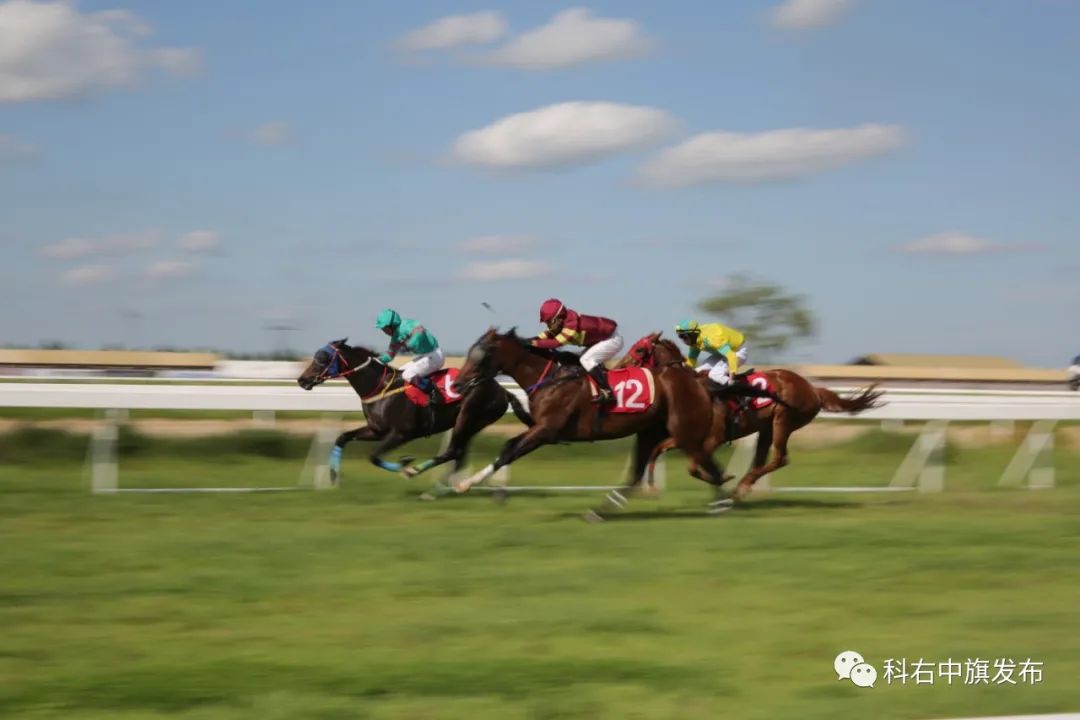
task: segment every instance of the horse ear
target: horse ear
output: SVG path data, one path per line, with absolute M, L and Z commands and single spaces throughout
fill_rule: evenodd
M 330 344 L 339 347 L 348 347 L 347 342 L 348 336 L 334 341 Z
M 511 338 L 516 339 L 518 338 L 516 331 L 516 325 L 511 327 L 507 333 L 507 336 Z

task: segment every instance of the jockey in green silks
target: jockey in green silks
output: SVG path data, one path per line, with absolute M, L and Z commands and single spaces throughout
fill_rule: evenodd
M 437 404 L 442 400 L 435 385 L 427 377 L 442 368 L 445 360 L 436 338 L 416 320 L 402 318 L 394 309 L 384 309 L 377 317 L 375 327 L 390 337 L 390 344 L 387 352 L 380 356 L 379 360 L 384 363 L 389 363 L 399 352 L 406 352 L 414 355 L 413 359 L 400 369 L 405 382 L 412 384 L 429 394 L 432 404 Z

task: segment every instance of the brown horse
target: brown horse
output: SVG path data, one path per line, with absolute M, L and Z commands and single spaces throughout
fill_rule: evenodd
M 609 492 L 605 505 L 589 512 L 588 519 L 600 519 L 600 513 L 609 508 L 622 508 L 626 503 L 626 493 L 636 488 L 657 445 L 666 439 L 675 447 L 682 449 L 692 460 L 691 472 L 694 476 L 719 488 L 725 479 L 705 447 L 712 413 L 709 395 L 693 376 L 678 368 L 660 367 L 652 370 L 655 390 L 655 402 L 644 411 L 635 413 L 612 413 L 594 403 L 589 381 L 574 354 L 534 348 L 512 329 L 506 334 L 499 334 L 493 327 L 472 346 L 458 378 L 459 391 L 467 394 L 474 386 L 489 382 L 501 372 L 511 376 L 529 395 L 532 426 L 506 443 L 495 462 L 469 478 L 456 483 L 455 490 L 463 492 L 488 478 L 500 468 L 547 444 L 612 439 L 635 435 L 634 468 L 626 488 Z
M 798 373 L 783 368 L 764 372 L 781 402 L 740 412 L 734 410 L 727 397 L 714 398 L 711 426 L 706 449 L 710 454 L 720 445 L 759 432 L 752 468 L 739 482 L 735 492 L 736 498 L 744 498 L 759 478 L 789 464 L 788 442 L 792 433 L 811 422 L 821 410 L 854 414 L 879 406 L 882 393 L 872 386 L 851 397 L 842 397 L 827 389 L 815 386 Z M 670 340 L 661 338 L 662 333 L 657 332 L 644 337 L 634 344 L 616 367 L 680 368 L 692 373 L 679 347 Z M 652 469 L 660 454 L 677 446 L 668 439 L 657 446 L 649 460 L 649 484 L 652 485 Z M 706 374 L 697 374 L 700 385 L 707 388 Z M 771 443 L 774 454 L 772 461 L 767 463 Z

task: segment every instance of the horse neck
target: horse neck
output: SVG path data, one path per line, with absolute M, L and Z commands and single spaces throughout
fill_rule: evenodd
M 671 348 L 662 343 L 655 343 L 653 350 L 654 364 L 658 366 L 683 362 L 685 359 L 681 352 Z
M 385 380 L 395 378 L 395 371 L 380 363 L 372 361 L 364 368 L 345 377 L 358 396 L 362 398 L 370 395 L 379 390 Z M 356 367 L 364 362 L 354 363 L 352 358 L 347 358 L 351 367 Z
M 502 363 L 502 371 L 514 379 L 517 384 L 524 388 L 530 387 L 540 381 L 543 376 L 551 374 L 559 364 L 554 356 L 548 358 L 529 352 L 523 348 L 516 348 L 511 351 L 513 355 Z

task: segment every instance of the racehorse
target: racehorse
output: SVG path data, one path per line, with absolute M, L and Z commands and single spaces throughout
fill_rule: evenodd
M 737 499 L 744 498 L 758 479 L 789 464 L 788 442 L 792 433 L 811 422 L 821 410 L 854 414 L 880 406 L 879 399 L 883 394 L 872 385 L 854 396 L 843 397 L 825 388 L 817 387 L 797 373 L 782 368 L 762 373 L 753 378 L 753 383 L 767 386 L 781 402 L 763 402 L 740 413 L 729 398 L 718 397 L 713 400 L 713 417 L 706 449 L 711 454 L 719 445 L 759 432 L 752 467 L 739 482 L 734 494 Z M 678 346 L 672 341 L 661 337 L 662 333 L 655 332 L 638 340 L 616 367 L 681 367 L 692 372 Z M 676 446 L 670 439 L 659 444 L 649 462 L 649 484 L 652 485 L 652 471 L 659 455 Z M 707 387 L 707 374 L 697 374 L 700 385 Z M 772 461 L 767 463 L 771 443 L 774 454 Z
M 456 385 L 465 393 L 492 381 L 499 372 L 511 376 L 529 395 L 532 426 L 506 443 L 495 461 L 471 477 L 458 482 L 454 489 L 460 493 L 485 480 L 498 470 L 542 446 L 552 443 L 590 441 L 635 436 L 634 465 L 628 484 L 621 490 L 609 491 L 604 505 L 587 513 L 589 520 L 602 519 L 601 511 L 626 506 L 626 493 L 635 489 L 641 480 L 647 463 L 659 443 L 668 437 L 693 460 L 692 475 L 718 488 L 725 479 L 705 447 L 712 413 L 709 395 L 693 376 L 678 368 L 660 367 L 649 371 L 654 393 L 653 403 L 634 412 L 616 413 L 594 403 L 591 382 L 584 373 L 575 354 L 534 348 L 513 329 L 501 335 L 492 327 L 471 347 Z
M 423 408 L 408 397 L 407 387 L 399 371 L 381 362 L 377 353 L 367 348 L 350 346 L 343 339 L 331 342 L 315 352 L 310 363 L 296 381 L 305 391 L 334 378 L 345 378 L 360 398 L 367 423 L 359 428 L 342 433 L 337 439 L 330 458 L 331 482 L 336 485 L 340 476 L 343 447 L 351 441 L 378 442 L 370 455 L 371 462 L 382 469 L 412 477 L 446 462 L 453 461 L 455 472 L 465 463 L 468 443 L 480 430 L 502 418 L 509 406 L 521 422 L 531 426 L 532 419 L 519 400 L 493 379 L 475 384 L 467 395 L 459 399 L 444 392 L 445 402 Z M 384 461 L 380 455 L 409 441 L 453 429 L 448 449 L 436 457 L 412 466 L 413 458 L 406 457 L 397 462 Z

